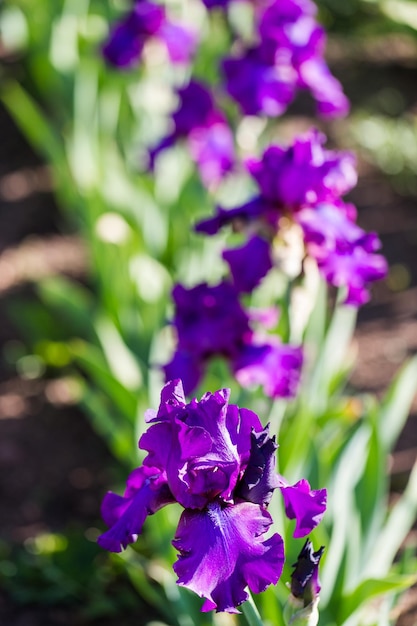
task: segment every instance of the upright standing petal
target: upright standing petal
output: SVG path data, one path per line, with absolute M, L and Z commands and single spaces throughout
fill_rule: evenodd
M 270 437 L 269 432 L 269 425 L 260 432 L 253 431 L 251 435 L 251 450 L 248 464 L 236 491 L 237 496 L 247 501 L 264 506 L 268 505 L 272 496 L 273 492 L 279 485 L 278 477 L 275 471 L 275 454 L 278 446 L 275 441 L 275 437 Z

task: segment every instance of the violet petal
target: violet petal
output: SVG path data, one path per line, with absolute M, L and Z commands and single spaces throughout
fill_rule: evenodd
M 206 599 L 201 611 L 217 610 L 232 613 L 238 612 L 236 608 L 247 599 L 246 585 L 255 593 L 263 592 L 269 584 L 276 584 L 281 574 L 284 561 L 283 541 L 278 533 L 265 540 L 265 535 L 273 521 L 267 511 L 252 503 L 241 503 L 223 508 L 218 504 L 212 502 L 206 510 L 199 512 L 185 510 L 181 517 L 173 545 L 179 552 L 178 560 L 174 565 L 174 570 L 178 576 L 178 584 L 185 586 Z
M 280 476 L 280 488 L 283 496 L 286 516 L 290 519 L 296 519 L 296 526 L 293 536 L 296 538 L 304 537 L 314 529 L 321 520 L 326 510 L 327 494 L 326 489 L 316 490 L 311 490 L 310 486 L 307 480 L 303 479 L 291 486 Z

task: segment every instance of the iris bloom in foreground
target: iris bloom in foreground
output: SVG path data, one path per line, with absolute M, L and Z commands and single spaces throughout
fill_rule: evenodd
M 216 610 L 233 613 L 248 597 L 246 586 L 256 594 L 277 582 L 281 574 L 285 557 L 282 537 L 277 533 L 266 537 L 273 520 L 267 509 L 274 490 L 281 488 L 287 517 L 296 520 L 295 536 L 305 536 L 320 522 L 326 507 L 326 490 L 313 491 L 304 479 L 292 486 L 274 472 L 276 443 L 254 412 L 229 403 L 229 390 L 223 389 L 186 404 L 181 380 L 170 381 L 163 389 L 158 412 L 148 410 L 146 417 L 149 427 L 139 440 L 139 447 L 147 452 L 143 465 L 130 474 L 124 497 L 109 492 L 103 500 L 102 515 L 110 529 L 99 537 L 98 542 L 105 549 L 118 552 L 137 539 L 146 518 L 167 504 L 177 502 L 184 508 L 172 545 L 178 550 L 178 558 L 174 566 L 178 584 L 187 587 L 205 599 L 202 611 Z

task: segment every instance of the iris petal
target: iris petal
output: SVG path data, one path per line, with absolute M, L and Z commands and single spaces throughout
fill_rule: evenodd
M 321 520 L 326 509 L 327 493 L 326 489 L 318 490 L 311 490 L 310 486 L 307 480 L 303 479 L 293 485 L 289 485 L 282 477 L 280 487 L 284 499 L 285 513 L 289 519 L 296 519 L 296 525 L 293 537 L 298 538 L 303 537 L 310 533 L 317 525 Z
M 102 504 L 102 515 L 105 521 L 111 528 L 97 539 L 100 547 L 113 552 L 119 552 L 129 544 L 134 542 L 141 532 L 143 524 L 147 516 L 152 514 L 167 504 L 175 502 L 166 482 L 166 477 L 156 468 L 143 466 L 132 473 L 128 480 L 128 485 L 124 497 L 109 492 L 105 497 Z
M 217 503 L 212 503 L 203 511 L 184 511 L 181 517 L 173 545 L 179 552 L 179 557 L 174 566 L 174 570 L 178 576 L 178 583 L 192 590 L 206 600 L 201 611 L 213 610 L 235 613 L 238 606 L 247 599 L 246 585 L 255 593 L 263 591 L 269 585 L 277 582 L 281 574 L 284 561 L 284 551 L 282 538 L 277 534 L 265 540 L 265 535 L 273 521 L 266 510 L 255 504 L 245 502 L 230 506 L 222 507 Z

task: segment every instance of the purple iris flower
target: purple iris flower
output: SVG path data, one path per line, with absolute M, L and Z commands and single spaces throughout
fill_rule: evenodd
M 155 160 L 160 153 L 183 138 L 187 141 L 189 151 L 199 170 L 203 182 L 206 186 L 217 185 L 233 167 L 235 159 L 233 135 L 223 114 L 217 108 L 210 90 L 200 82 L 192 80 L 185 87 L 178 89 L 179 105 L 172 115 L 173 130 L 149 151 L 149 163 L 151 170 L 154 166 Z
M 319 116 L 328 117 L 346 115 L 349 109 L 349 103 L 338 80 L 331 73 L 323 57 L 326 36 L 324 30 L 315 20 L 316 7 L 313 3 L 302 0 L 273 0 L 259 17 L 258 31 L 259 43 L 245 50 L 237 57 L 226 58 L 223 63 L 226 90 L 239 105 L 245 115 L 255 115 L 262 113 L 271 117 L 281 115 L 294 98 L 298 89 L 309 89 L 317 102 Z
M 119 68 L 129 68 L 137 64 L 140 60 L 145 43 L 152 37 L 157 38 L 165 44 L 170 58 L 173 63 L 183 63 L 189 61 L 194 51 L 196 44 L 196 35 L 189 30 L 167 20 L 164 7 L 147 0 L 135 0 L 132 8 L 122 20 L 113 27 L 108 38 L 103 47 L 103 54 L 108 63 Z
M 271 249 L 276 243 L 282 224 L 300 226 L 307 253 L 316 260 L 321 273 L 331 285 L 347 287 L 346 303 L 359 306 L 367 301 L 369 284 L 384 277 L 388 271 L 384 257 L 374 253 L 381 247 L 377 234 L 364 232 L 356 223 L 356 209 L 352 204 L 342 202 L 341 196 L 350 191 L 356 183 L 355 159 L 351 153 L 326 150 L 323 145 L 326 137 L 317 131 L 313 130 L 303 136 L 296 138 L 292 146 L 284 147 L 275 145 L 268 147 L 260 158 L 251 158 L 246 161 L 247 168 L 257 184 L 261 193 L 242 205 L 227 210 L 218 206 L 214 216 L 196 224 L 196 231 L 211 235 L 216 233 L 224 226 L 230 224 L 235 232 L 247 233 L 247 240 L 242 247 L 224 251 L 223 256 L 228 263 L 237 289 L 245 293 L 256 287 L 270 269 L 273 256 Z
M 179 554 L 173 569 L 178 576 L 177 583 L 192 590 L 205 600 L 201 611 L 215 610 L 235 613 L 239 605 L 248 598 L 246 587 L 257 594 L 277 582 L 281 574 L 285 557 L 282 539 L 278 533 L 266 536 L 273 522 L 267 508 L 273 492 L 284 480 L 275 473 L 275 455 L 277 446 L 254 412 L 229 403 L 229 390 L 224 389 L 187 403 L 179 379 L 168 383 L 162 391 L 159 411 L 147 411 L 148 430 L 140 438 L 139 447 L 147 452 L 143 465 L 129 476 L 124 497 L 110 492 L 104 498 L 101 512 L 110 529 L 99 537 L 98 542 L 105 549 L 118 552 L 137 539 L 146 518 L 167 504 L 177 502 L 184 508 L 173 543 Z M 326 509 L 325 497 L 320 494 L 321 512 L 316 511 L 317 494 L 325 491 L 305 490 L 306 480 L 288 488 L 302 492 L 303 505 L 297 509 L 296 516 L 311 523 L 300 522 L 308 534 L 316 525 Z
M 175 327 L 177 336 L 177 347 L 170 362 L 163 366 L 166 380 L 176 377 L 181 377 L 187 395 L 193 392 L 199 384 L 210 361 L 216 357 L 226 358 L 240 385 L 247 387 L 261 385 L 268 396 L 275 397 L 287 397 L 295 395 L 299 380 L 302 361 L 302 352 L 300 348 L 279 343 L 271 337 L 263 337 L 253 331 L 251 323 L 257 321 L 264 322 L 265 318 L 271 319 L 271 312 L 267 310 L 267 315 L 249 314 L 242 306 L 239 300 L 239 292 L 232 283 L 225 281 L 212 287 L 204 283 L 188 289 L 178 284 L 173 291 L 175 314 L 172 322 Z
M 294 571 L 291 575 L 291 592 L 294 597 L 303 600 L 304 607 L 313 602 L 320 592 L 320 586 L 318 573 L 319 569 L 319 564 L 324 550 L 323 546 L 315 553 L 311 540 L 307 539 L 297 559 L 297 562 L 293 564 Z

